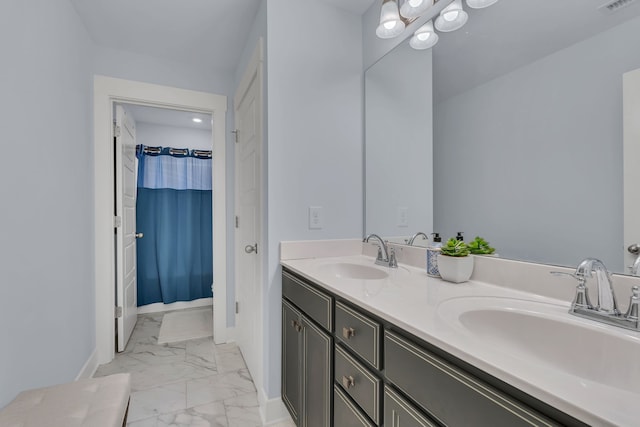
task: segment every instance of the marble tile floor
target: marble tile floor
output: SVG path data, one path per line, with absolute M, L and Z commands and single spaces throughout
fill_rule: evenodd
M 239 348 L 234 344 L 215 345 L 211 337 L 161 345 L 157 345 L 157 338 L 164 313 L 141 314 L 124 353 L 118 353 L 111 363 L 99 366 L 95 377 L 124 372 L 131 373 L 132 391 L 127 425 L 133 427 L 181 427 L 185 426 L 204 427 L 253 427 L 262 426 L 258 410 L 257 393 Z M 291 420 L 274 424 L 270 427 L 296 427 Z

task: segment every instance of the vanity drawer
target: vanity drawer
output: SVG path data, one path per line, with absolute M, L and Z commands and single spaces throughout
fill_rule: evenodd
M 554 426 L 558 425 L 531 409 L 456 367 L 393 332 L 385 331 L 384 340 L 385 377 L 423 408 L 428 413 L 442 424 L 454 427 L 482 426 L 503 427 L 532 426 Z
M 382 381 L 351 356 L 339 345 L 335 345 L 334 376 L 336 382 L 341 385 L 344 390 L 362 409 L 374 422 L 376 425 L 380 425 L 380 400 L 382 385 Z
M 333 423 L 334 427 L 375 427 L 359 409 L 350 400 L 342 391 L 339 386 L 334 385 L 334 412 Z
M 282 276 L 282 292 L 285 297 L 292 302 L 309 317 L 331 332 L 333 331 L 332 317 L 333 303 L 333 298 L 309 285 L 285 271 Z
M 339 340 L 378 370 L 381 370 L 380 355 L 380 349 L 381 325 L 362 314 L 339 302 L 336 302 L 335 309 L 335 315 L 336 335 Z
M 385 427 L 437 427 L 436 424 L 430 421 L 402 397 L 388 386 L 384 387 L 384 423 Z

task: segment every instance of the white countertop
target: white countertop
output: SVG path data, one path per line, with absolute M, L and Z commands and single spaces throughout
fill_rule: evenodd
M 640 383 L 622 389 L 609 386 L 563 371 L 536 357 L 523 357 L 521 353 L 513 353 L 479 339 L 469 339 L 469 335 L 454 327 L 441 307 L 442 302 L 462 297 L 494 297 L 533 301 L 544 304 L 557 316 L 566 316 L 568 322 L 580 323 L 587 328 L 604 329 L 614 335 L 624 335 L 624 339 L 636 340 L 640 349 L 640 333 L 626 330 L 571 316 L 567 312 L 571 302 L 555 299 L 477 281 L 455 284 L 428 277 L 423 269 L 401 264 L 397 270 L 379 267 L 389 272 L 388 278 L 377 280 L 363 280 L 339 278 L 323 270 L 322 265 L 343 262 L 374 266 L 374 258 L 362 255 L 346 255 L 348 256 L 281 260 L 282 265 L 333 293 L 351 302 L 468 363 L 550 405 L 590 425 L 605 426 L 640 426 L 640 418 L 637 413 L 637 406 L 640 401 Z M 601 343 L 583 342 L 584 355 L 592 353 Z M 631 372 L 640 371 L 640 359 L 636 365 L 625 367 Z M 604 370 L 609 364 L 616 367 L 617 360 L 604 360 Z

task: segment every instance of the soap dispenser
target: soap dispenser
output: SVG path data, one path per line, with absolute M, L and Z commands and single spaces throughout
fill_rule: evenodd
M 463 232 L 457 232 L 456 240 L 459 241 L 464 241 Z
M 433 237 L 431 243 L 427 246 L 426 253 L 426 264 L 427 275 L 434 277 L 440 277 L 440 275 L 437 262 L 437 258 L 441 250 L 442 244 L 442 240 L 439 233 L 431 233 Z

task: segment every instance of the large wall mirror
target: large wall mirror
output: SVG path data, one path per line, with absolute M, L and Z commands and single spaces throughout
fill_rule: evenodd
M 610 12 L 601 0 L 503 0 L 486 9 L 468 10 L 469 20 L 463 28 L 453 33 L 441 33 L 439 43 L 429 51 L 414 51 L 404 41 L 365 72 L 365 233 L 375 233 L 400 242 L 417 231 L 441 233 L 446 239 L 461 230 L 469 240 L 478 235 L 485 237 L 503 258 L 575 267 L 584 257 L 600 257 L 613 272 L 629 273 L 623 225 L 623 74 L 640 67 L 640 1 Z

